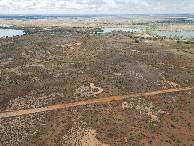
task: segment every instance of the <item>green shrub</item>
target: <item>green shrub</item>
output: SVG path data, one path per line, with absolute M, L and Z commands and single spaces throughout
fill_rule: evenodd
M 139 43 L 139 40 L 135 39 L 135 43 Z

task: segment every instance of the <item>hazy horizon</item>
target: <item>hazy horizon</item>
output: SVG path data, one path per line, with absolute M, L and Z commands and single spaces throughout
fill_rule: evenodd
M 0 14 L 52 14 L 56 14 L 60 15 L 61 14 L 65 15 L 69 14 L 76 15 L 80 14 L 82 15 L 87 14 L 85 15 L 92 14 L 147 14 L 189 14 L 193 13 L 194 5 L 194 0 L 175 0 L 177 1 L 171 0 L 0 0 Z
M 0 16 L 85 16 L 83 15 L 92 16 L 128 16 L 133 15 L 131 16 L 136 15 L 142 16 L 145 15 L 145 16 L 148 15 L 146 16 L 153 15 L 194 15 L 194 13 L 149 13 L 145 14 L 147 13 L 142 14 L 144 13 L 128 14 L 105 14 L 101 13 L 103 14 L 98 13 L 100 14 L 95 13 L 87 14 L 71 14 L 61 13 L 57 14 L 53 13 L 49 14 L 45 14 L 37 13 L 38 14 L 32 13 L 27 14 L 23 13 L 19 14 L 20 13 L 16 14 L 4 14 L 0 13 Z

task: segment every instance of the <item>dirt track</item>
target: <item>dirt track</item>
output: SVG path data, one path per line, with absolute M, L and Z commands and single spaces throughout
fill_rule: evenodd
M 22 115 L 35 113 L 47 111 L 59 109 L 63 109 L 76 106 L 83 105 L 98 103 L 111 102 L 109 101 L 117 100 L 121 100 L 127 98 L 133 97 L 146 96 L 158 94 L 165 93 L 175 92 L 189 90 L 194 89 L 194 87 L 186 87 L 184 88 L 179 88 L 171 89 L 161 90 L 153 91 L 142 93 L 138 93 L 125 95 L 119 96 L 111 96 L 98 99 L 89 100 L 85 101 L 81 101 L 70 103 L 60 104 L 44 107 L 33 109 L 22 110 L 10 112 L 0 113 L 0 118 L 2 118 L 16 116 Z

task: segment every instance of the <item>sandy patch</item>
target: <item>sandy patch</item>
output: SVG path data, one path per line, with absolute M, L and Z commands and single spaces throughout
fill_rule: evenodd
M 71 128 L 69 132 L 70 133 L 65 134 L 62 138 L 62 142 L 64 146 L 68 145 L 75 146 L 79 146 L 77 145 L 82 146 L 109 146 L 109 145 L 101 143 L 96 137 L 96 130 L 94 130 L 90 128 L 83 128 L 79 126 L 78 126 Z

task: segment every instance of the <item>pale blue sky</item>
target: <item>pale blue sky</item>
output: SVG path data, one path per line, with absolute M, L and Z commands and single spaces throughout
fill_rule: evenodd
M 0 0 L 0 14 L 154 14 L 161 13 L 165 14 L 166 13 L 194 13 L 194 0 Z

